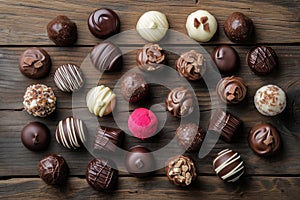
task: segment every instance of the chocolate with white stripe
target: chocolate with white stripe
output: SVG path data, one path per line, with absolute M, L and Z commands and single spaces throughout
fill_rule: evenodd
M 239 153 L 233 151 L 229 149 L 226 149 L 218 153 L 218 156 L 214 159 L 213 163 L 213 167 L 217 175 L 223 180 L 227 182 L 234 182 L 238 180 L 242 175 L 244 172 L 244 163 L 239 154 Z

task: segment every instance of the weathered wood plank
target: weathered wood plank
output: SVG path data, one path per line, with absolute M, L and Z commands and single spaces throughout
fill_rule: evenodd
M 300 193 L 300 177 L 244 177 L 238 184 L 225 184 L 216 177 L 204 176 L 199 176 L 195 184 L 189 188 L 178 188 L 170 184 L 166 177 L 155 177 L 147 179 L 139 179 L 128 177 L 119 177 L 118 189 L 110 193 L 103 193 L 95 191 L 88 185 L 85 179 L 81 178 L 70 178 L 66 184 L 60 187 L 47 186 L 40 178 L 16 178 L 0 181 L 0 198 L 5 199 L 15 199 L 19 198 L 32 199 L 110 199 L 149 199 L 195 199 L 195 197 L 203 199 L 255 199 L 259 196 L 260 199 L 297 199 Z
M 122 0 L 113 3 L 109 0 L 93 1 L 92 0 L 84 1 L 75 0 L 71 2 L 67 1 L 41 1 L 37 2 L 33 0 L 22 2 L 0 0 L 1 13 L 0 24 L 0 45 L 54 45 L 48 38 L 46 31 L 46 26 L 49 21 L 56 16 L 61 14 L 66 15 L 77 23 L 79 35 L 77 45 L 92 45 L 100 41 L 91 35 L 87 27 L 87 19 L 90 12 L 97 8 L 104 7 L 108 7 L 115 10 L 120 17 L 121 23 L 121 31 L 134 29 L 137 21 L 140 15 L 149 10 L 157 10 L 165 12 L 168 18 L 171 29 L 179 32 L 186 33 L 185 26 L 186 16 L 197 9 L 204 9 L 209 11 L 217 18 L 219 25 L 219 30 L 217 35 L 211 43 L 230 43 L 223 31 L 223 24 L 226 17 L 234 11 L 240 11 L 250 17 L 254 21 L 256 29 L 254 42 L 261 43 L 291 43 L 300 42 L 300 35 L 299 28 L 300 24 L 298 11 L 300 7 L 298 0 L 290 1 L 278 1 L 278 0 L 254 2 L 250 0 L 238 1 L 228 1 L 216 0 L 218 1 L 200 0 L 197 5 L 193 0 L 158 1 L 152 0 L 148 1 Z M 144 42 L 140 37 L 136 37 L 135 43 L 143 44 Z M 169 9 L 170 6 L 175 9 Z

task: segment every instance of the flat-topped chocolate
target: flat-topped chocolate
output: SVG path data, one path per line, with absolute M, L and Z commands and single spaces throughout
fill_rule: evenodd
M 93 146 L 94 150 L 99 150 L 112 151 L 112 152 L 116 151 L 117 147 L 121 145 L 124 136 L 124 132 L 123 131 L 119 129 L 102 126 L 98 126 L 96 132 L 94 139 L 94 143 Z

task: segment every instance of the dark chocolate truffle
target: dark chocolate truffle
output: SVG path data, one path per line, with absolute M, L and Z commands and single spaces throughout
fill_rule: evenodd
M 82 147 L 86 139 L 86 129 L 85 125 L 82 120 L 75 118 L 71 116 L 60 121 L 57 126 L 56 131 L 56 138 L 57 142 L 66 148 L 70 149 L 74 149 Z
M 193 81 L 201 79 L 206 70 L 206 66 L 204 56 L 201 54 L 193 50 L 192 50 L 182 54 L 179 58 L 176 63 L 176 68 L 180 76 L 181 76 L 189 80 Z
M 195 164 L 194 164 L 193 160 L 186 156 L 182 155 L 171 158 L 166 165 L 166 174 L 170 182 L 177 186 L 185 187 L 191 185 L 193 181 L 195 181 L 197 177 L 197 173 Z
M 235 135 L 237 134 L 240 129 L 242 122 L 237 118 L 231 114 L 229 113 L 227 113 L 220 109 L 217 109 L 213 114 L 210 122 L 208 130 L 214 131 L 220 134 L 222 139 L 226 142 L 230 142 Z
M 182 124 L 177 128 L 176 133 L 176 138 L 179 146 L 191 153 L 199 151 L 205 136 L 203 129 L 196 124 L 194 123 L 189 123 L 185 124 Z
M 166 62 L 166 55 L 163 49 L 157 44 L 148 43 L 142 48 L 137 51 L 137 55 L 136 60 L 138 68 L 144 71 L 149 72 L 155 71 L 162 68 Z
M 48 23 L 47 27 L 48 37 L 57 45 L 62 46 L 66 46 L 73 45 L 77 40 L 77 27 L 75 23 L 71 21 L 68 17 L 61 15 L 59 16 L 58 16 Z
M 247 62 L 249 67 L 255 74 L 260 75 L 265 75 L 270 73 L 275 68 L 278 66 L 278 61 L 277 56 L 275 52 L 271 47 L 263 46 L 259 46 L 250 50 L 250 51 L 247 55 Z
M 254 27 L 252 20 L 248 17 L 243 14 L 243 13 L 238 12 L 234 12 L 225 20 L 224 25 L 224 31 L 227 37 L 233 42 L 239 43 L 241 42 L 245 42 L 249 40 L 253 31 Z
M 276 129 L 276 128 L 271 125 L 272 124 L 265 123 L 262 123 L 255 125 L 250 131 L 248 138 L 248 142 L 250 147 L 253 151 L 259 155 L 263 156 L 267 156 L 272 155 L 277 152 L 281 145 L 281 140 L 280 135 Z
M 181 117 L 185 117 L 191 114 L 194 110 L 195 103 L 195 99 L 192 92 L 186 88 L 184 87 L 178 87 L 171 90 L 166 99 L 166 110 L 170 111 L 172 115 L 179 118 Z
M 245 97 L 247 92 L 247 88 L 244 82 L 240 77 L 232 76 L 230 77 L 225 77 L 220 80 L 217 85 L 216 90 L 219 97 L 224 103 L 232 104 L 236 104 L 242 101 Z
M 31 78 L 35 79 L 44 77 L 49 74 L 49 73 L 51 69 L 51 61 L 50 57 L 47 52 L 43 49 L 39 48 L 29 48 L 23 52 L 19 58 L 19 68 L 21 72 L 21 73 L 30 78 Z
M 115 165 L 107 160 L 104 160 L 96 158 L 89 163 L 86 170 L 86 179 L 89 185 L 93 188 L 98 191 L 108 191 L 112 190 L 116 187 L 118 179 L 118 170 L 112 167 Z
M 101 150 L 110 151 L 114 152 L 117 148 L 117 147 L 121 145 L 122 142 L 124 137 L 124 133 L 123 131 L 119 129 L 101 126 L 97 127 L 97 128 L 94 140 L 94 142 L 93 146 L 94 150 Z
M 91 60 L 95 68 L 99 70 L 100 72 L 109 71 L 114 71 L 120 69 L 120 68 L 122 64 L 122 53 L 120 49 L 117 46 L 110 42 L 102 42 L 94 47 L 91 52 L 90 55 Z
M 21 133 L 21 138 L 23 145 L 27 148 L 32 151 L 42 151 L 47 149 L 49 145 L 51 140 L 51 136 L 49 128 L 44 124 L 40 122 L 31 122 L 24 126 Z
M 145 80 L 143 75 L 135 72 L 128 72 L 130 73 L 126 73 L 122 78 L 121 83 L 121 92 L 125 100 L 130 101 L 128 102 L 132 103 L 136 102 L 148 96 L 149 94 L 149 87 L 146 81 Z
M 234 182 L 236 181 L 243 175 L 244 171 L 244 163 L 239 154 L 239 153 L 233 151 L 228 149 L 226 149 L 218 153 L 218 156 L 214 159 L 213 163 L 213 167 L 216 173 L 219 177 L 221 179 L 227 182 Z
M 228 74 L 233 73 L 237 71 L 239 67 L 239 56 L 235 49 L 227 45 L 220 45 L 222 46 L 215 47 L 212 52 L 211 55 L 212 58 L 217 67 L 222 74 Z
M 54 77 L 54 81 L 56 85 L 61 91 L 66 92 L 73 92 L 77 91 L 83 86 L 84 82 L 83 74 L 80 68 L 77 66 L 73 64 L 65 64 L 61 66 L 55 71 Z
M 54 185 L 63 183 L 67 179 L 69 171 L 69 168 L 65 160 L 62 156 L 55 154 L 50 154 L 40 161 L 38 166 L 39 174 L 40 178 L 45 182 L 50 185 Z
M 134 146 L 136 147 L 132 147 L 127 154 L 125 160 L 125 165 L 128 171 L 128 172 L 137 177 L 144 177 L 150 175 L 155 169 L 155 161 L 153 156 L 150 151 L 146 148 L 142 146 Z
M 120 29 L 120 21 L 118 15 L 112 10 L 107 8 L 104 8 L 93 11 L 89 16 L 88 21 L 88 26 L 90 31 L 94 36 L 99 38 L 101 39 L 105 39 L 117 33 L 119 33 Z

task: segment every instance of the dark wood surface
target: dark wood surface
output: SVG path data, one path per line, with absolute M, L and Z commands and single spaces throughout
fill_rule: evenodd
M 300 92 L 300 1 L 277 0 L 267 1 L 256 1 L 244 0 L 240 1 L 202 0 L 197 3 L 192 0 L 178 1 L 122 1 L 91 1 L 33 1 L 8 1 L 0 0 L 0 191 L 0 199 L 34 198 L 39 199 L 106 199 L 110 198 L 123 199 L 192 199 L 196 198 L 211 199 L 253 199 L 258 197 L 262 199 L 296 199 L 300 192 L 300 110 L 299 106 Z M 244 122 L 243 131 L 229 144 L 220 140 L 211 152 L 203 159 L 198 159 L 196 154 L 191 155 L 197 163 L 198 179 L 191 188 L 178 188 L 169 183 L 161 168 L 153 176 L 145 179 L 138 179 L 123 171 L 120 172 L 118 188 L 113 193 L 105 194 L 94 191 L 85 181 L 85 167 L 94 158 L 85 150 L 70 151 L 64 148 L 55 141 L 54 134 L 57 122 L 75 112 L 86 113 L 86 108 L 81 106 L 72 106 L 72 95 L 63 93 L 54 85 L 53 76 L 56 68 L 62 64 L 69 63 L 81 64 L 93 46 L 102 41 L 89 34 L 86 21 L 90 12 L 99 7 L 109 7 L 117 12 L 121 20 L 121 31 L 133 30 L 139 17 L 146 10 L 161 10 L 167 15 L 171 29 L 185 34 L 185 21 L 188 14 L 198 9 L 208 10 L 217 18 L 219 25 L 218 33 L 211 42 L 201 44 L 209 53 L 218 44 L 231 44 L 238 52 L 241 59 L 241 68 L 236 74 L 244 79 L 248 88 L 247 99 L 239 105 L 227 107 L 229 111 L 240 118 Z M 246 138 L 251 127 L 259 122 L 272 122 L 278 129 L 282 135 L 283 147 L 278 154 L 270 158 L 263 158 L 256 155 L 249 149 Z M 22 105 L 23 96 L 27 86 L 35 83 L 44 83 L 52 87 L 58 99 L 57 111 L 45 119 L 35 118 L 27 114 Z M 268 83 L 276 84 L 286 91 L 288 98 L 288 106 L 284 113 L 275 117 L 264 117 L 257 112 L 253 104 L 253 96 L 258 87 Z M 212 168 L 212 162 L 217 153 L 224 148 L 232 148 L 240 153 L 246 164 L 246 174 L 237 184 L 226 184 L 216 177 Z M 18 70 L 18 58 L 22 51 L 31 46 L 41 46 L 49 53 L 53 62 L 50 75 L 43 79 L 35 80 L 24 77 Z M 70 177 L 66 185 L 59 187 L 48 186 L 37 176 L 37 162 L 48 153 L 58 153 L 64 156 L 70 166 Z M 269 76 L 261 77 L 254 75 L 249 69 L 245 61 L 246 54 L 254 46 L 259 44 L 269 45 L 275 50 L 279 58 L 280 68 Z M 238 10 L 249 16 L 255 23 L 255 37 L 249 44 L 232 44 L 225 36 L 223 30 L 223 22 L 230 13 Z M 57 47 L 48 39 L 45 27 L 50 20 L 60 14 L 66 15 L 77 23 L 79 38 L 74 47 Z M 35 153 L 28 150 L 21 144 L 20 133 L 24 125 L 31 121 L 42 121 L 48 125 L 53 136 L 49 149 L 45 152 Z M 91 87 L 99 82 L 112 88 L 120 76 L 135 65 L 135 50 L 124 56 L 124 65 L 121 72 L 103 75 L 100 80 L 97 74 L 87 68 L 82 67 L 88 80 L 85 87 Z M 192 84 L 198 99 L 201 119 L 200 124 L 205 130 L 209 122 L 210 112 L 213 106 L 204 83 L 200 81 Z M 143 143 L 152 150 L 159 148 L 161 144 L 165 144 L 172 138 L 178 123 L 176 119 L 171 118 L 166 125 L 166 132 L 163 137 L 155 137 Z M 151 101 L 144 101 L 145 106 L 163 102 L 168 90 L 154 85 L 151 89 Z M 142 46 L 145 42 L 140 38 L 127 45 L 126 41 L 132 41 L 133 35 L 128 35 L 128 40 L 119 42 L 125 48 Z M 129 137 L 125 140 L 124 149 L 128 148 L 141 142 Z M 173 67 L 178 55 L 168 54 L 169 65 Z M 184 40 L 170 40 L 165 43 L 185 45 L 189 49 Z M 111 115 L 100 120 L 105 123 L 115 126 Z M 130 105 L 129 110 L 133 109 L 139 105 Z M 214 93 L 211 98 L 218 101 Z M 83 100 L 78 105 L 84 104 Z

